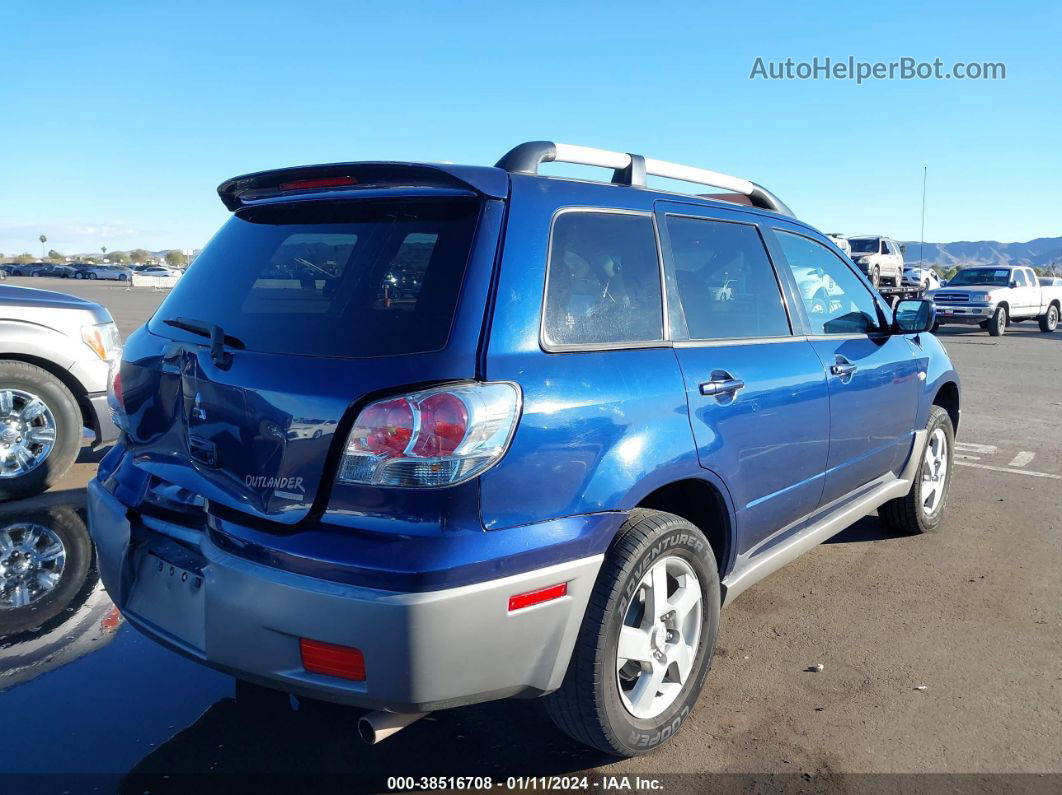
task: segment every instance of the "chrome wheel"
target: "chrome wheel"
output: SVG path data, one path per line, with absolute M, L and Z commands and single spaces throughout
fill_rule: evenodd
M 700 583 L 692 567 L 682 558 L 671 556 L 657 561 L 642 579 L 626 607 L 617 647 L 616 666 L 620 699 L 629 713 L 638 719 L 652 719 L 664 712 L 678 697 L 692 672 L 699 645 L 702 622 L 702 595 Z
M 57 535 L 47 527 L 32 523 L 19 523 L 0 529 L 0 610 L 25 607 L 47 595 L 57 586 L 62 576 L 66 558 L 65 547 Z
M 921 506 L 925 516 L 931 516 L 940 508 L 944 497 L 948 471 L 948 444 L 947 437 L 943 429 L 937 427 L 932 433 L 926 446 L 922 471 Z
M 47 459 L 53 448 L 56 440 L 56 423 L 51 409 L 37 396 L 19 389 L 0 389 L 0 478 L 15 478 L 24 476 L 38 467 Z

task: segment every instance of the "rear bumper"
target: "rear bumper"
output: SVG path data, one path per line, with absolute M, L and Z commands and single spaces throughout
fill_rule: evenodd
M 224 552 L 203 535 L 196 550 L 168 542 L 150 531 L 132 524 L 122 503 L 94 480 L 88 487 L 89 525 L 97 550 L 101 574 L 108 591 L 130 623 L 155 640 L 199 662 L 246 679 L 305 696 L 376 709 L 413 712 L 424 711 L 516 695 L 537 695 L 556 689 L 561 684 L 603 556 L 596 555 L 498 579 L 453 588 L 415 593 L 398 593 L 322 580 L 265 566 Z M 365 656 L 366 680 L 360 683 L 308 672 L 301 665 L 299 638 L 307 638 L 360 649 Z M 508 610 L 509 596 L 567 582 L 567 596 L 514 612 Z

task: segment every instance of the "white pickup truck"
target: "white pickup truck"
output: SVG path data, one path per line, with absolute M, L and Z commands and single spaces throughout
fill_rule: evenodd
M 1036 318 L 1043 333 L 1051 333 L 1057 327 L 1062 306 L 1062 286 L 1041 286 L 1034 271 L 1027 266 L 1011 266 L 989 267 L 985 266 L 962 269 L 943 287 L 930 291 L 925 295 L 935 303 L 937 324 L 953 323 L 981 325 L 993 336 L 1001 336 L 1010 322 Z

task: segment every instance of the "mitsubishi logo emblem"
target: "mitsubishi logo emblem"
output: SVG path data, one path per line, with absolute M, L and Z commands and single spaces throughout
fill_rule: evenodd
M 205 410 L 202 405 L 202 401 L 200 393 L 197 392 L 194 398 L 194 402 L 191 414 L 192 418 L 204 421 L 207 421 L 207 415 Z

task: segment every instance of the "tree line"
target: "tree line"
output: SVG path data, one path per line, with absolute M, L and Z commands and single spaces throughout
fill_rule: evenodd
M 105 246 L 99 256 L 78 257 L 76 261 L 96 264 L 100 264 L 105 261 L 111 264 L 126 266 L 134 264 L 138 265 L 158 262 L 160 258 L 154 256 L 147 250 L 140 248 L 125 252 L 106 251 Z M 36 262 L 65 263 L 68 257 L 52 248 L 43 259 L 27 252 L 16 255 L 6 255 L 0 251 L 0 262 L 20 264 L 27 264 Z M 166 252 L 161 259 L 168 266 L 178 268 L 187 266 L 189 259 L 181 250 L 171 250 Z

